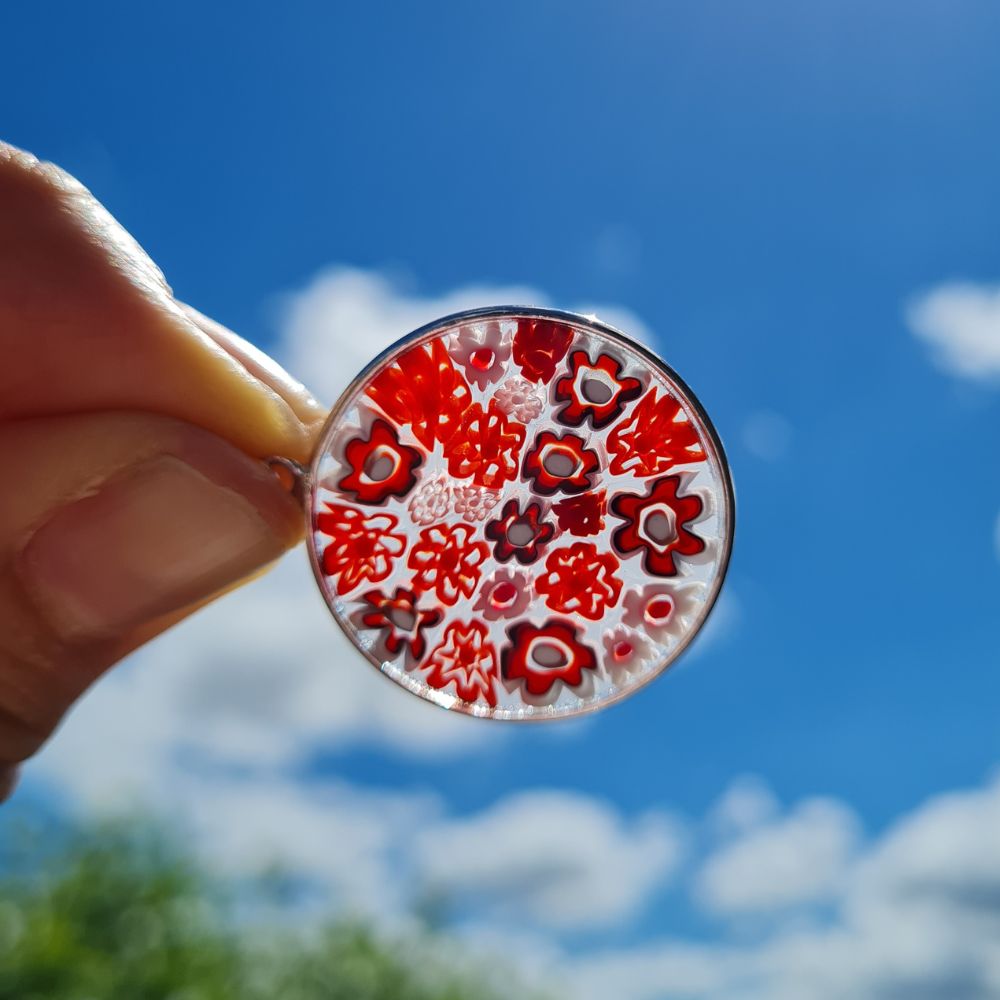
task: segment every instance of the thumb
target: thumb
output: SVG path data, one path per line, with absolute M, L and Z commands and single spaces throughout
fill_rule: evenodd
M 0 719 L 0 789 L 4 784 L 4 772 L 36 751 L 74 701 L 107 667 L 196 607 L 272 561 L 302 537 L 302 509 L 266 466 L 207 430 L 165 416 L 118 412 L 13 422 L 0 429 L 0 452 L 18 487 L 0 492 Z

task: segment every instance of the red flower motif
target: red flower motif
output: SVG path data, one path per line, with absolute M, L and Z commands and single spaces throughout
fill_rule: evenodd
M 445 628 L 443 640 L 430 654 L 424 668 L 429 668 L 426 680 L 431 687 L 441 690 L 453 683 L 458 697 L 467 702 L 475 702 L 481 699 L 492 707 L 496 707 L 496 696 L 494 682 L 497 676 L 497 657 L 493 645 L 488 642 L 489 630 L 481 623 L 473 620 L 466 624 L 454 621 Z
M 573 330 L 568 326 L 545 319 L 522 318 L 518 321 L 513 340 L 513 359 L 520 367 L 526 379 L 535 382 L 550 382 L 554 376 L 556 367 L 565 355 L 573 339 Z
M 573 434 L 568 433 L 557 437 L 552 431 L 544 431 L 539 434 L 533 449 L 526 457 L 524 463 L 524 474 L 533 481 L 535 492 L 544 495 L 550 495 L 558 491 L 570 494 L 582 493 L 592 487 L 591 476 L 598 469 L 599 461 L 596 452 L 585 448 L 583 439 Z
M 460 596 L 471 597 L 479 581 L 481 573 L 479 566 L 488 554 L 486 543 L 470 541 L 474 533 L 472 528 L 465 524 L 452 525 L 436 525 L 421 531 L 419 540 L 410 552 L 407 565 L 416 572 L 412 586 L 421 591 L 435 590 L 439 600 L 449 606 L 454 605 Z
M 405 536 L 391 532 L 398 526 L 397 518 L 391 514 L 381 513 L 368 516 L 357 508 L 327 503 L 327 511 L 319 513 L 316 519 L 316 529 L 334 539 L 323 551 L 322 566 L 325 574 L 337 579 L 336 588 L 338 594 L 346 594 L 364 581 L 375 583 L 387 578 L 392 571 L 394 558 L 400 555 L 406 547 Z
M 502 563 L 512 558 L 525 565 L 536 561 L 540 555 L 541 547 L 553 537 L 555 530 L 550 523 L 538 523 L 542 511 L 539 503 L 529 503 L 522 515 L 518 499 L 511 499 L 504 506 L 500 519 L 490 522 L 485 529 L 486 537 L 494 541 L 494 557 Z
M 626 418 L 611 430 L 606 446 L 611 454 L 610 471 L 616 475 L 628 473 L 643 477 L 662 474 L 675 465 L 703 461 L 706 456 L 694 425 L 684 416 L 680 404 L 670 394 L 663 392 L 657 399 L 655 390 L 649 390 Z
M 360 614 L 361 625 L 365 628 L 381 630 L 383 643 L 387 651 L 394 655 L 406 647 L 414 659 L 418 660 L 423 656 L 426 643 L 422 633 L 424 629 L 435 625 L 442 619 L 442 613 L 439 609 L 423 610 L 417 608 L 414 591 L 398 587 L 391 597 L 375 590 L 364 595 L 363 599 L 371 609 Z
M 419 450 L 401 444 L 394 428 L 384 420 L 378 419 L 373 422 L 369 439 L 355 438 L 348 443 L 345 450 L 345 462 L 353 470 L 336 484 L 341 491 L 354 493 L 359 503 L 380 504 L 390 495 L 402 497 L 412 488 L 416 481 L 415 469 L 423 462 Z
M 575 688 L 582 683 L 585 670 L 596 670 L 596 661 L 593 651 L 576 639 L 578 628 L 571 623 L 557 619 L 549 619 L 543 626 L 537 627 L 529 622 L 521 622 L 508 629 L 509 644 L 501 652 L 501 673 L 506 680 L 521 680 L 529 694 L 539 696 L 547 695 L 558 681 Z
M 560 529 L 576 536 L 596 535 L 604 528 L 604 516 L 606 509 L 606 495 L 604 490 L 567 498 L 554 504 L 553 507 Z
M 375 376 L 365 391 L 375 404 L 398 426 L 410 425 L 413 435 L 429 452 L 436 441 L 446 442 L 461 428 L 464 414 L 471 404 L 471 390 L 463 377 L 454 366 L 441 338 L 436 338 L 430 342 L 413 347 L 400 356 L 395 363 Z
M 675 475 L 655 480 L 649 494 L 645 497 L 634 494 L 619 494 L 611 500 L 611 513 L 627 522 L 613 533 L 613 544 L 624 554 L 639 550 L 644 552 L 643 565 L 647 573 L 658 576 L 674 576 L 677 572 L 675 557 L 695 555 L 705 550 L 705 542 L 686 527 L 703 512 L 703 502 L 697 494 L 678 496 L 681 479 Z
M 567 403 L 555 416 L 559 421 L 570 426 L 580 426 L 586 419 L 594 429 L 602 428 L 617 418 L 622 412 L 626 403 L 640 395 L 642 388 L 639 379 L 632 377 L 620 377 L 622 364 L 610 355 L 601 354 L 596 363 L 591 363 L 587 351 L 577 350 L 571 356 L 572 374 L 559 380 L 556 385 L 555 398 Z
M 617 603 L 623 583 L 613 572 L 619 567 L 619 560 L 610 553 L 599 553 L 595 545 L 587 542 L 577 542 L 567 548 L 552 551 L 546 561 L 546 573 L 535 582 L 537 593 L 545 595 L 547 606 L 558 612 L 577 614 L 594 621 L 600 620 L 607 609 Z
M 462 419 L 462 425 L 443 447 L 450 474 L 456 478 L 472 477 L 476 484 L 490 488 L 502 487 L 506 482 L 515 478 L 517 473 L 517 460 L 526 435 L 524 426 L 508 418 L 492 401 L 486 411 L 477 403 L 470 408 Z

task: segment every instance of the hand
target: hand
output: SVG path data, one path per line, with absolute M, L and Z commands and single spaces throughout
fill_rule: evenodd
M 78 182 L 53 166 L 0 143 L 0 456 L 4 479 L 0 494 L 0 801 L 12 790 L 17 764 L 38 750 L 73 702 L 109 665 L 270 562 L 302 537 L 302 510 L 261 459 L 279 455 L 305 463 L 324 413 L 307 391 L 250 344 L 175 300 L 163 277 L 142 250 Z

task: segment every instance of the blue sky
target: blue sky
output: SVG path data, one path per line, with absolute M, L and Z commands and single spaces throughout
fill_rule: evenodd
M 999 758 L 1000 568 L 994 536 L 1000 502 L 997 444 L 1000 313 L 991 289 L 1000 279 L 1000 59 L 1000 8 L 989 2 L 534 3 L 322 4 L 17 5 L 1 15 L 0 122 L 5 138 L 77 173 L 163 267 L 177 294 L 266 347 L 345 371 L 294 370 L 307 384 L 328 385 L 357 368 L 331 348 L 311 355 L 297 347 L 307 315 L 340 316 L 328 297 L 391 303 L 363 332 L 375 350 L 395 317 L 446 303 L 456 288 L 529 288 L 559 307 L 605 302 L 629 310 L 704 402 L 728 447 L 737 486 L 738 527 L 726 618 L 691 662 L 618 708 L 556 734 L 521 730 L 423 753 L 391 739 L 324 738 L 320 719 L 286 771 L 302 791 L 334 779 L 371 792 L 437 795 L 450 818 L 479 815 L 507 796 L 553 786 L 610 802 L 626 825 L 657 809 L 701 826 L 736 778 L 758 774 L 786 809 L 817 794 L 848 805 L 867 843 L 949 789 L 980 786 Z M 679 877 L 600 931 L 622 948 L 673 933 L 725 938 L 716 920 L 679 896 Z M 975 336 L 987 344 L 978 362 L 956 363 L 963 311 L 950 299 L 922 326 L 930 291 L 967 282 Z M 411 738 L 432 740 L 438 717 L 426 715 Z M 58 794 L 74 799 L 72 775 L 59 770 Z

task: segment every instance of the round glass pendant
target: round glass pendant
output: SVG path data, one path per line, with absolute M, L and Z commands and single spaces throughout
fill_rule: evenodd
M 703 625 L 720 591 L 732 546 L 734 504 L 731 480 L 722 445 L 694 395 L 668 366 L 624 334 L 590 317 L 533 308 L 499 307 L 454 314 L 415 331 L 373 361 L 348 388 L 332 411 L 318 445 L 308 483 L 309 552 L 317 579 L 336 621 L 368 661 L 405 688 L 445 708 L 496 719 L 549 719 L 591 711 L 630 694 L 669 667 Z

